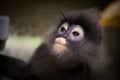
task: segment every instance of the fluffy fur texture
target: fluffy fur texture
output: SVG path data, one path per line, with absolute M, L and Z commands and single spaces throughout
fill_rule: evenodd
M 24 76 L 22 76 L 22 80 L 91 80 L 91 75 L 92 71 L 104 64 L 105 60 L 105 54 L 102 52 L 103 48 L 103 44 L 102 42 L 103 36 L 101 28 L 98 23 L 98 18 L 97 11 L 93 9 L 89 9 L 91 10 L 76 11 L 63 15 L 62 20 L 61 18 L 60 22 L 53 32 L 46 37 L 46 39 L 37 49 L 34 55 L 31 59 L 24 72 L 22 75 L 24 74 Z M 84 37 L 82 40 L 76 41 L 72 41 L 68 40 L 70 44 L 70 46 L 64 46 L 68 49 L 63 50 L 65 51 L 59 51 L 63 54 L 57 54 L 56 56 L 56 52 L 54 48 L 55 46 L 55 39 L 59 37 L 63 37 L 62 35 L 58 35 L 57 32 L 60 26 L 66 22 L 70 24 L 74 24 L 82 26 L 82 27 L 84 31 Z M 57 50 L 59 50 L 58 48 Z

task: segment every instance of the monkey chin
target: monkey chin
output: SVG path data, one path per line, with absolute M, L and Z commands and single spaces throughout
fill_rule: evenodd
M 59 56 L 65 55 L 63 54 L 69 51 L 67 47 L 65 47 L 67 46 L 62 44 L 56 43 L 54 43 L 53 48 L 54 54 L 57 55 L 61 55 Z

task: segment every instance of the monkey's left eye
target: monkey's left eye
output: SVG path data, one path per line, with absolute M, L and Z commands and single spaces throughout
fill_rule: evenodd
M 71 39 L 75 41 L 81 40 L 84 36 L 84 31 L 80 25 L 75 25 L 71 32 Z
M 75 31 L 72 33 L 72 34 L 77 37 L 78 36 L 80 35 L 79 32 Z
M 61 34 L 65 32 L 68 28 L 68 23 L 65 23 L 61 25 L 58 32 Z

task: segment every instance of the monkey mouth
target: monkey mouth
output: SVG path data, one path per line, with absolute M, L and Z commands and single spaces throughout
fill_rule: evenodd
M 57 53 L 62 53 L 66 51 L 67 49 L 66 43 L 66 39 L 61 37 L 57 37 L 59 38 L 56 38 L 54 44 L 53 49 L 57 55 Z
M 66 45 L 59 42 L 55 42 L 54 46 L 55 46 L 56 49 L 61 50 L 65 50 L 66 49 Z
M 55 42 L 55 45 L 64 46 L 65 48 L 65 44 L 64 44 L 60 42 Z
M 66 43 L 66 39 L 61 37 L 55 39 L 55 43 L 56 45 L 65 46 Z
M 55 53 L 56 54 L 60 54 L 64 53 L 67 49 L 67 47 L 65 45 L 58 42 L 55 42 L 53 48 L 53 49 Z

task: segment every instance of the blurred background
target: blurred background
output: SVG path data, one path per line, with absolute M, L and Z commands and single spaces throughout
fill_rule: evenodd
M 9 35 L 4 52 L 2 54 L 14 57 L 22 60 L 27 61 L 37 47 L 42 42 L 42 38 L 43 34 L 49 30 L 53 27 L 56 26 L 57 22 L 59 21 L 60 13 L 61 12 L 65 13 L 70 11 L 83 9 L 94 8 L 95 8 L 101 11 L 100 25 L 104 28 L 105 38 L 105 43 L 107 51 L 108 54 L 110 58 L 110 62 L 104 73 L 98 77 L 97 76 L 98 80 L 120 80 L 119 75 L 120 77 L 120 1 L 118 0 L 0 0 L 0 16 L 6 15 L 4 16 L 9 16 L 10 22 L 9 31 Z

